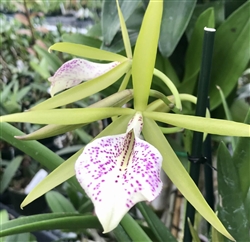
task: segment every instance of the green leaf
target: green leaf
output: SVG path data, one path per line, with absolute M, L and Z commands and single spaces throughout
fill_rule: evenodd
M 200 242 L 200 240 L 198 234 L 198 233 L 193 226 L 189 218 L 188 219 L 188 223 L 189 227 L 193 240 L 193 242 Z
M 2 227 L 2 224 L 8 221 L 9 221 L 9 215 L 7 211 L 5 210 L 1 210 L 0 213 L 0 227 Z M 6 240 L 5 239 L 7 238 L 3 237 L 1 239 L 0 237 L 0 242 L 5 242 Z
M 11 94 L 11 89 L 15 83 L 14 79 L 13 81 L 12 81 L 7 85 L 4 86 L 3 90 L 0 91 L 1 102 L 4 103 L 8 98 Z
M 223 91 L 218 85 L 217 88 L 219 91 L 222 103 L 226 117 L 227 120 L 231 120 L 232 122 L 232 116 L 226 101 Z M 231 137 L 231 141 L 233 152 L 235 149 L 237 139 L 235 137 Z
M 245 200 L 248 192 L 250 188 L 250 178 L 249 174 L 250 160 L 250 138 L 245 138 L 241 137 L 240 139 L 239 137 L 233 156 L 233 161 L 237 171 L 243 199 L 244 202 Z M 247 115 L 245 121 L 246 124 L 250 124 L 250 110 L 249 110 Z
M 250 125 L 245 124 L 236 122 L 218 119 L 198 117 L 196 116 L 177 114 L 168 113 L 152 112 L 146 112 L 142 112 L 145 117 L 165 123 L 170 124 L 175 126 L 200 132 L 214 134 L 232 136 L 239 136 L 250 137 Z
M 119 78 L 131 68 L 131 64 L 130 61 L 125 61 L 114 68 L 110 71 L 96 78 L 78 85 L 67 90 L 41 103 L 40 103 L 31 109 L 33 110 L 46 109 L 50 109 L 65 105 L 82 99 L 86 97 L 90 96 L 108 87 L 118 80 Z
M 220 198 L 220 202 L 219 217 L 225 226 L 232 235 L 238 241 L 249 241 L 249 229 L 250 225 L 246 215 L 246 209 L 243 202 L 241 189 L 237 171 L 235 167 L 231 156 L 225 144 L 221 143 L 218 150 L 218 159 L 217 163 L 218 179 L 218 189 Z
M 124 51 L 124 43 L 123 39 L 122 34 L 121 32 L 118 32 L 115 36 L 113 40 L 109 46 L 104 45 L 104 43 L 103 43 L 101 48 L 104 50 L 110 51 L 116 53 L 118 53 Z M 134 46 L 136 42 L 138 36 L 138 32 L 134 31 L 129 31 L 129 41 L 132 46 Z
M 177 241 L 173 235 L 172 235 L 168 229 L 155 213 L 154 213 L 150 207 L 145 204 L 145 202 L 142 202 L 137 204 L 137 208 L 139 209 L 146 221 L 148 225 L 149 226 L 159 242 L 166 242 L 164 241 L 173 242 L 177 242 Z
M 215 242 L 223 242 L 224 240 L 224 236 L 220 233 L 213 227 L 212 228 L 212 240 L 210 241 Z
M 48 68 L 44 68 L 44 65 L 41 65 L 41 62 L 44 62 L 45 58 L 44 60 L 44 57 L 40 63 L 36 63 L 35 61 L 30 61 L 30 63 L 29 63 L 32 68 L 35 72 L 40 74 L 43 77 L 41 78 L 47 79 L 51 76 L 48 70 Z
M 157 125 L 153 120 L 144 117 L 144 121 L 143 134 L 146 140 L 158 149 L 163 157 L 163 162 L 162 167 L 165 172 L 175 185 L 195 209 L 212 225 L 220 232 L 224 235 L 232 240 L 234 240 L 230 234 L 227 231 L 213 211 L 210 207 L 193 181 L 181 163 L 173 150 Z
M 103 119 L 114 116 L 121 115 L 127 115 L 135 113 L 135 110 L 126 108 L 105 107 L 103 108 L 82 108 L 62 109 L 38 110 L 21 113 L 12 114 L 3 116 L 1 116 L 1 122 L 25 122 L 41 124 L 51 124 L 70 125 L 88 123 Z
M 115 5 L 115 0 L 111 1 L 109 0 L 104 0 L 106 1 L 103 1 L 101 25 L 102 24 L 103 41 L 105 45 L 109 46 L 111 43 L 114 37 L 118 31 L 120 27 L 120 23 L 116 3 Z M 119 4 L 125 21 L 130 17 L 137 7 L 139 3 L 139 1 L 133 1 L 119 0 Z
M 204 33 L 204 27 L 214 28 L 215 23 L 214 16 L 214 12 L 213 8 L 209 8 L 203 12 L 199 17 L 196 22 L 187 51 L 185 58 L 185 72 L 184 76 L 183 81 L 180 87 L 180 91 L 183 92 L 192 94 L 194 90 L 197 80 L 200 69 L 201 63 L 202 48 Z
M 1 210 L 0 213 L 0 224 L 1 226 L 3 222 L 4 223 L 8 221 L 9 221 L 9 215 L 7 211 L 5 210 Z
M 71 202 L 67 199 L 61 194 L 55 191 L 48 191 L 50 192 L 46 193 L 45 197 L 48 204 L 53 213 L 58 213 L 63 212 L 67 213 L 68 212 L 76 212 L 75 208 L 74 207 Z
M 78 212 L 83 214 L 86 213 L 92 213 L 94 209 L 94 206 L 91 200 L 88 199 L 88 200 L 81 205 L 78 210 Z
M 37 241 L 33 239 L 35 238 L 32 238 L 30 233 L 21 233 L 19 234 L 11 235 L 4 238 L 4 242 L 8 242 L 19 241 L 32 242 Z
M 72 55 L 90 59 L 101 60 L 112 61 L 116 61 L 123 62 L 127 60 L 127 58 L 123 56 L 113 53 L 95 48 L 84 45 L 77 44 L 71 43 L 63 42 L 61 43 L 57 43 L 53 45 L 49 48 L 49 51 L 54 50 L 70 54 Z
M 114 235 L 116 239 L 116 241 L 121 242 L 132 242 L 132 241 L 121 225 L 119 224 L 113 231 Z
M 56 169 L 52 172 L 41 182 L 32 190 L 24 200 L 21 205 L 21 207 L 23 207 L 27 205 L 50 190 L 57 186 L 71 177 L 75 175 L 74 165 L 76 160 L 83 151 L 84 147 L 76 153 L 67 160 Z M 95 137 L 97 138 L 109 135 L 113 135 L 123 133 L 127 130 L 126 129 L 127 125 L 132 115 L 127 115 L 129 116 L 122 116 L 113 122 L 106 128 L 97 136 Z M 79 183 L 78 186 L 80 186 Z
M 23 88 L 19 91 L 18 92 L 16 97 L 16 101 L 19 102 L 30 92 L 31 88 L 31 86 L 27 86 Z
M 15 234 L 21 233 L 30 232 L 41 230 L 66 229 L 70 230 L 75 231 L 79 229 L 80 230 L 87 228 L 102 228 L 98 220 L 95 216 L 89 216 L 77 215 L 74 213 L 49 213 L 51 214 L 34 215 L 32 216 L 22 217 L 3 223 L 1 229 L 0 233 L 0 237 Z
M 27 195 L 23 201 L 20 206 L 22 208 L 41 196 L 47 192 L 51 190 L 62 183 L 75 175 L 74 165 L 76 160 L 78 157 L 82 152 L 84 148 L 82 148 L 76 153 L 67 160 L 64 162 L 53 171 L 45 178 Z M 77 183 L 81 190 L 82 190 L 79 184 L 80 183 Z M 77 182 L 75 178 L 73 179 Z
M 21 156 L 17 156 L 11 161 L 4 171 L 4 172 L 1 178 L 0 187 L 0 193 L 3 193 L 8 186 L 16 172 L 20 165 L 23 159 L 23 157 Z
M 191 0 L 187 1 L 177 0 L 174 1 L 170 0 L 164 0 L 164 8 L 161 27 L 161 32 L 159 42 L 159 47 L 160 51 L 164 57 L 168 57 L 171 55 L 179 41 L 184 32 L 191 17 L 197 0 Z
M 48 64 L 48 65 L 52 70 L 54 72 L 62 65 L 62 61 L 56 56 L 47 52 L 47 51 L 42 48 L 38 46 L 34 46 L 34 48 L 39 55 L 43 58 L 45 58 Z
M 123 218 L 120 223 L 128 235 L 129 235 L 133 242 L 151 242 L 150 238 L 147 235 L 133 218 L 127 213 Z
M 239 98 L 235 99 L 234 100 L 230 108 L 230 109 L 232 116 L 233 120 L 239 122 L 244 122 L 244 118 L 247 114 L 249 110 L 249 104 L 243 99 L 237 99 Z
M 21 141 L 14 138 L 15 134 L 20 136 L 25 134 L 24 133 L 7 123 L 0 123 L 1 127 L 0 138 L 4 140 L 13 146 L 17 148 L 37 161 L 42 165 L 46 167 L 50 170 L 52 170 L 64 162 L 64 160 L 48 148 L 40 143 L 36 141 Z M 74 180 L 69 181 L 71 185 L 75 188 L 79 187 L 79 183 L 78 183 L 75 178 Z
M 88 36 L 78 33 L 65 33 L 67 34 L 63 34 L 62 37 L 63 42 L 70 42 L 72 43 L 84 45 L 96 48 L 100 48 L 102 42 L 99 39 Z
M 132 66 L 132 72 L 134 92 L 134 105 L 136 110 L 141 111 L 145 110 L 148 102 L 149 92 L 151 85 L 153 73 L 156 57 L 158 43 L 160 31 L 160 25 L 162 16 L 163 6 L 163 0 L 157 1 L 150 1 L 144 16 L 142 24 L 135 48 Z M 145 56 L 145 49 L 148 52 Z
M 204 2 L 201 4 L 196 4 L 196 5 L 191 18 L 187 27 L 185 33 L 187 37 L 188 41 L 190 41 L 192 33 L 193 33 L 194 27 L 196 23 L 199 16 L 205 11 L 210 8 L 213 8 L 214 12 L 214 16 L 215 24 L 213 28 L 216 28 L 222 24 L 225 19 L 225 15 L 224 2 L 220 1 L 213 1 L 211 2 Z
M 239 77 L 240 77 L 245 69 L 247 64 L 249 60 L 249 55 L 248 51 L 246 51 L 249 47 L 249 38 L 250 20 L 249 15 L 250 1 L 248 1 L 234 12 L 218 29 L 216 33 L 215 39 L 213 61 L 212 67 L 210 91 L 211 109 L 212 110 L 218 106 L 221 102 L 220 95 L 217 90 L 216 85 L 219 85 L 223 90 L 226 97 L 228 96 L 236 85 Z

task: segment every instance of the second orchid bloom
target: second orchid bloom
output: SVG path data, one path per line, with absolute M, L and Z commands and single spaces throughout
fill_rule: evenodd
M 111 63 L 103 64 L 88 61 L 84 59 L 75 58 L 65 63 L 58 69 L 54 75 L 48 79 L 51 83 L 50 92 L 51 96 L 53 96 L 57 93 L 64 90 L 77 85 L 83 81 L 87 81 L 95 78 L 100 76 L 109 71 L 121 63 L 116 61 Z

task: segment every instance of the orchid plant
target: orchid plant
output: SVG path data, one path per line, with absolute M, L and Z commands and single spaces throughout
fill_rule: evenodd
M 22 208 L 45 193 L 75 175 L 81 186 L 92 201 L 95 207 L 95 212 L 105 232 L 111 232 L 120 222 L 125 223 L 124 216 L 132 206 L 141 201 L 152 201 L 161 193 L 162 184 L 160 177 L 161 167 L 184 196 L 209 223 L 222 234 L 233 241 L 233 237 L 228 232 L 209 206 L 172 149 L 165 137 L 164 133 L 178 132 L 185 129 L 220 135 L 250 137 L 250 126 L 245 124 L 209 118 L 209 111 L 205 118 L 182 114 L 182 101 L 188 101 L 196 103 L 196 97 L 184 93 L 180 94 L 169 78 L 154 68 L 159 36 L 163 5 L 163 0 L 151 0 L 147 8 L 133 54 L 131 48 L 125 23 L 118 2 L 117 6 L 126 53 L 126 57 L 87 46 L 69 43 L 57 43 L 50 47 L 49 51 L 54 50 L 64 52 L 84 58 L 105 61 L 110 63 L 101 64 L 82 59 L 74 59 L 64 64 L 49 80 L 51 84 L 51 98 L 37 105 L 26 112 L 2 116 L 0 122 L 27 122 L 47 125 L 36 132 L 16 138 L 24 140 L 38 139 L 66 132 L 98 120 L 111 117 L 114 121 L 98 135 L 92 142 L 85 146 L 46 177 L 25 199 L 21 205 Z M 116 93 L 86 108 L 55 108 L 77 101 L 100 91 L 110 86 L 124 75 L 119 89 Z M 153 75 L 158 76 L 167 86 L 174 95 L 167 97 L 160 92 L 150 89 Z M 132 98 L 134 102 L 134 109 L 123 107 Z M 172 125 L 172 128 L 161 128 L 156 121 Z M 132 75 L 133 89 L 127 89 L 128 81 Z M 149 95 L 157 99 L 148 104 Z

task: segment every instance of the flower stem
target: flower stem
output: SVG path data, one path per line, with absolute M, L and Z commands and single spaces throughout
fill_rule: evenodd
M 149 96 L 151 96 L 162 100 L 170 109 L 171 110 L 176 113 L 180 113 L 180 109 L 176 108 L 178 107 L 168 99 L 167 96 L 166 96 L 162 93 L 158 91 L 150 89 Z
M 168 87 L 172 93 L 175 99 L 175 103 L 177 108 L 180 110 L 182 110 L 181 100 L 180 97 L 179 93 L 176 87 L 170 79 L 163 73 L 157 69 L 154 69 L 154 70 L 153 74 L 162 80 Z

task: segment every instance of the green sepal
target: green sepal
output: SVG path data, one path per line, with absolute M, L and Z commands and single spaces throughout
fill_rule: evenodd
M 52 50 L 54 50 L 70 54 L 72 55 L 90 59 L 100 60 L 113 61 L 117 61 L 122 62 L 126 61 L 127 58 L 121 55 L 110 52 L 92 47 L 89 46 L 72 43 L 64 42 L 60 42 L 62 43 L 57 43 L 53 45 L 49 48 L 49 52 Z
M 160 31 L 160 26 L 163 8 L 163 0 L 151 0 L 148 5 L 143 20 L 141 27 L 136 44 L 134 52 L 132 67 L 132 76 L 134 92 L 134 105 L 136 110 L 141 111 L 145 110 L 148 102 L 149 92 L 151 85 L 153 73 L 156 57 L 159 37 Z
M 205 118 L 196 116 L 177 114 L 165 113 L 153 112 L 149 112 L 143 111 L 143 115 L 148 118 L 165 123 L 170 124 L 177 127 L 181 127 L 187 129 L 200 132 L 214 134 L 230 136 L 235 136 L 250 137 L 250 125 L 245 124 L 226 120 L 217 119 L 209 118 Z
M 41 124 L 49 124 L 70 125 L 88 123 L 103 119 L 114 116 L 121 115 L 127 115 L 135 113 L 135 110 L 126 108 L 105 107 L 103 108 L 83 108 L 61 109 L 37 110 L 7 115 L 0 117 L 2 122 L 25 122 Z
M 181 163 L 173 150 L 155 122 L 148 118 L 144 117 L 144 124 L 143 133 L 145 140 L 157 148 L 160 152 L 163 157 L 163 162 L 162 167 L 165 172 L 175 185 L 195 209 L 212 225 L 220 232 L 227 237 L 232 240 L 234 240 L 232 236 L 228 232 L 220 221 L 216 215 L 207 203 L 203 196 L 191 178 Z M 154 130 L 154 132 L 151 131 Z

